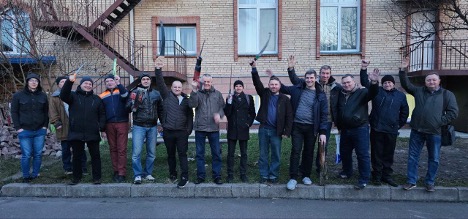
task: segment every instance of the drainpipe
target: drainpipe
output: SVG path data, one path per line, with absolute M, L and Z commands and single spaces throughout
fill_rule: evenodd
M 129 14 L 129 20 L 130 38 L 130 44 L 131 44 L 130 48 L 131 56 L 131 60 L 130 60 L 133 65 L 135 65 L 134 50 L 135 28 L 134 30 L 134 9 L 132 9 Z M 130 82 L 131 84 L 134 80 L 134 77 L 131 75 L 129 75 Z

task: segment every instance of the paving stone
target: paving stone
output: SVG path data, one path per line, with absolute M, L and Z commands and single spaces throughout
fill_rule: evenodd
M 312 199 L 324 199 L 324 186 L 309 185 L 311 186 L 301 185 L 297 185 L 296 189 L 291 191 L 287 189 L 285 184 L 275 185 L 270 185 L 260 184 L 260 198 L 289 198 Z
M 201 184 L 195 185 L 195 197 L 198 198 L 228 198 L 233 197 L 231 188 L 231 184 L 227 184 L 217 185 L 213 183 L 203 183 Z
M 404 190 L 400 187 L 394 188 L 391 189 L 391 200 L 400 201 L 455 201 L 459 201 L 458 194 L 458 189 L 449 187 L 439 187 L 435 186 L 436 192 L 429 192 L 425 191 L 425 188 L 421 187 L 417 187 L 413 189 L 408 191 Z
M 104 184 L 98 185 L 81 183 L 76 185 L 71 186 L 67 186 L 67 194 L 71 197 L 130 197 L 131 192 L 131 188 L 130 184 L 126 183 L 122 183 L 114 184 L 116 183 L 108 184 Z
M 232 196 L 236 198 L 259 198 L 260 196 L 260 189 L 259 184 L 246 184 L 242 183 L 244 184 L 231 184 Z

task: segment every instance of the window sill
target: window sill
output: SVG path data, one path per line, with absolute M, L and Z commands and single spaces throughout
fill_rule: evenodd
M 320 52 L 320 56 L 338 56 L 355 55 L 362 55 L 362 52 Z
M 256 56 L 256 54 L 238 54 L 238 57 L 250 57 L 255 58 Z M 262 54 L 261 57 L 278 57 L 278 54 Z

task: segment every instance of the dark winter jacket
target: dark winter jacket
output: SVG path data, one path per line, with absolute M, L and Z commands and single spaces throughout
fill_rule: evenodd
M 381 132 L 394 134 L 398 134 L 398 129 L 404 126 L 407 120 L 409 113 L 409 107 L 407 102 L 406 95 L 402 92 L 394 88 L 389 91 L 385 90 L 383 87 L 379 87 L 378 95 L 372 100 L 372 109 L 369 120 L 371 128 L 376 131 Z M 361 84 L 365 87 L 370 87 L 370 82 L 366 70 L 361 70 L 360 75 Z
M 235 93 L 230 105 L 226 99 L 226 104 L 224 108 L 224 111 L 228 121 L 227 134 L 227 139 L 238 140 L 249 140 L 249 129 L 252 125 L 256 115 L 254 102 L 253 97 L 242 92 L 237 97 Z M 246 99 L 249 98 L 249 101 Z
M 314 115 L 313 120 L 314 130 L 314 134 L 318 133 L 322 134 L 326 134 L 328 119 L 327 120 L 328 112 L 328 104 L 325 93 L 322 90 L 320 85 L 317 81 L 315 84 L 315 98 L 314 103 L 311 109 L 311 113 Z M 299 105 L 300 99 L 304 89 L 308 89 L 305 84 L 305 80 L 302 81 L 304 82 L 296 84 L 292 86 L 287 86 L 281 83 L 281 87 L 280 91 L 285 94 L 291 95 L 291 101 L 293 113 L 293 118 L 295 118 L 296 111 Z M 288 70 L 289 75 L 295 74 L 293 68 Z
M 412 113 L 411 122 L 410 121 L 411 128 L 423 133 L 441 135 L 441 126 L 451 123 L 458 115 L 458 105 L 454 94 L 448 90 L 441 88 L 433 92 L 429 91 L 425 86 L 419 87 L 412 84 L 409 80 L 405 71 L 400 71 L 399 76 L 402 87 L 410 94 L 414 96 L 415 102 L 415 107 Z M 444 90 L 446 93 L 446 107 L 444 111 Z
M 128 96 L 128 92 L 123 85 L 119 84 L 117 87 L 111 90 L 107 89 L 102 93 L 99 96 L 102 100 L 104 104 L 106 112 L 106 123 L 113 123 L 128 122 L 128 115 L 129 111 L 126 107 L 126 104 Z
M 289 99 L 285 94 L 280 93 L 277 105 L 277 116 L 276 114 L 277 122 L 277 135 L 280 136 L 285 135 L 289 137 L 291 133 L 292 129 L 293 119 L 293 113 L 291 104 Z M 259 110 L 256 119 L 258 121 L 263 125 L 267 124 L 268 112 L 268 107 L 271 95 L 273 95 L 269 88 L 265 88 L 261 81 L 256 68 L 252 68 L 252 79 L 257 93 L 260 97 L 261 101 Z
M 164 82 L 164 78 L 160 69 L 155 69 L 156 88 L 160 93 L 163 99 L 163 112 L 160 118 L 160 122 L 165 130 L 186 130 L 188 135 L 192 132 L 193 126 L 193 110 L 189 106 L 189 100 L 186 94 L 182 92 L 181 96 L 184 97 L 180 103 L 178 97 L 168 89 Z
M 39 81 L 38 87 L 34 92 L 29 89 L 27 85 L 25 86 L 24 90 L 18 92 L 13 95 L 11 106 L 11 114 L 15 130 L 23 129 L 26 130 L 38 130 L 44 127 L 47 128 L 49 123 L 48 110 L 48 102 L 47 95 L 43 92 Z M 29 74 L 26 80 L 27 81 L 33 77 L 39 80 L 39 76 L 35 74 Z
M 210 90 L 205 90 L 203 89 L 197 92 L 191 92 L 189 100 L 189 105 L 191 108 L 195 108 L 195 119 L 194 130 L 198 131 L 211 132 L 215 132 L 219 131 L 219 124 L 216 124 L 214 120 L 214 114 L 217 113 L 220 115 L 220 119 L 224 117 L 224 110 L 223 112 L 224 104 L 224 100 L 222 94 L 212 86 Z
M 330 88 L 330 94 L 328 98 L 327 96 L 328 108 L 328 116 L 330 117 L 331 121 L 332 122 L 336 122 L 336 112 L 333 112 L 333 109 L 336 109 L 338 101 L 338 97 L 342 89 L 342 86 L 338 83 L 336 82 L 334 77 L 330 75 L 330 77 L 327 84 L 320 84 L 321 87 L 324 92 L 326 86 Z M 288 68 L 288 75 L 290 80 L 293 85 L 301 84 L 305 83 L 305 79 L 301 78 L 298 77 L 294 70 L 290 72 Z
M 162 98 L 160 94 L 157 90 L 153 90 L 152 88 L 147 88 L 139 87 L 132 92 L 136 97 L 135 101 L 128 97 L 127 104 L 127 110 L 133 111 L 133 124 L 138 126 L 147 127 L 153 127 L 157 125 L 158 118 L 160 119 L 162 115 L 163 111 Z
M 63 101 L 69 105 L 69 126 L 68 141 L 100 141 L 100 132 L 105 131 L 106 120 L 105 109 L 101 99 L 91 91 L 87 92 L 82 90 L 79 85 L 74 93 L 71 90 L 74 83 L 67 79 L 61 90 L 60 97 Z
M 373 99 L 374 99 L 378 92 L 379 84 L 372 84 L 367 88 L 362 87 L 357 84 L 353 91 L 347 92 L 343 89 L 338 96 L 337 108 L 333 110 L 337 113 L 335 124 L 339 130 L 346 129 L 351 129 L 359 127 L 368 124 L 369 117 L 368 114 L 368 102 Z

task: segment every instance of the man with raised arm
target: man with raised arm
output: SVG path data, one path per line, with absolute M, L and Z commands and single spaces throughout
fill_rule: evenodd
M 182 83 L 176 80 L 172 83 L 170 91 L 167 87 L 162 76 L 162 69 L 164 66 L 164 57 L 159 57 L 155 61 L 155 68 L 156 88 L 160 93 L 163 98 L 163 113 L 160 120 L 164 131 L 163 139 L 167 149 L 170 180 L 175 181 L 178 175 L 176 168 L 176 151 L 179 159 L 179 167 L 181 172 L 180 179 L 177 185 L 178 188 L 184 188 L 189 181 L 188 172 L 188 162 L 187 158 L 188 142 L 188 136 L 191 134 L 193 125 L 193 113 L 192 108 L 189 107 L 189 100 L 186 94 L 182 92 Z
M 415 107 L 412 113 L 410 125 L 411 131 L 409 145 L 407 173 L 407 182 L 403 187 L 404 190 L 410 190 L 416 187 L 416 183 L 418 179 L 418 164 L 422 148 L 426 145 L 428 153 L 428 167 L 424 182 L 426 191 L 431 192 L 435 192 L 435 179 L 439 164 L 441 141 L 441 127 L 450 123 L 458 117 L 458 105 L 454 94 L 450 91 L 440 86 L 441 80 L 439 76 L 436 72 L 432 72 L 425 76 L 425 86 L 415 86 L 409 80 L 405 70 L 408 66 L 408 59 L 405 59 L 402 63 L 399 73 L 400 82 L 405 90 L 415 98 Z
M 382 85 L 379 89 L 377 96 L 372 101 L 372 109 L 369 120 L 371 128 L 370 136 L 371 148 L 372 182 L 375 185 L 381 185 L 382 182 L 386 183 L 393 187 L 397 187 L 398 186 L 392 178 L 393 171 L 392 167 L 394 159 L 394 153 L 399 129 L 405 125 L 409 114 L 409 107 L 404 93 L 395 88 L 395 81 L 392 75 L 385 75 L 381 80 Z M 365 87 L 369 87 L 370 83 L 367 72 L 368 63 L 363 63 L 360 74 L 361 85 Z M 374 69 L 374 71 L 379 71 L 378 69 Z
M 258 164 L 260 173 L 260 183 L 266 183 L 267 181 L 274 184 L 278 183 L 281 153 L 281 148 L 282 138 L 290 137 L 293 120 L 293 114 L 291 104 L 288 97 L 280 92 L 281 84 L 280 80 L 275 76 L 271 76 L 268 85 L 266 89 L 260 79 L 256 66 L 256 60 L 251 61 L 252 72 L 252 79 L 257 93 L 260 97 L 260 107 L 256 119 L 260 124 L 258 133 L 260 153 Z
M 353 187 L 358 190 L 363 189 L 366 187 L 370 177 L 369 135 L 368 108 L 368 102 L 372 100 L 378 93 L 378 72 L 374 72 L 369 75 L 371 82 L 370 88 L 364 88 L 355 82 L 354 76 L 350 74 L 343 75 L 341 83 L 343 88 L 338 97 L 336 109 L 333 109 L 337 127 L 341 133 L 340 150 L 342 161 L 342 171 L 339 175 L 343 180 L 351 177 L 353 173 L 352 154 L 354 149 L 357 156 L 359 176 L 358 183 Z M 362 63 L 368 63 L 368 61 L 363 60 Z
M 314 152 L 314 148 L 317 137 L 319 137 L 321 142 L 326 143 L 326 132 L 328 123 L 327 119 L 328 113 L 328 106 L 326 96 L 316 78 L 317 74 L 313 69 L 309 69 L 306 73 L 302 82 L 292 86 L 286 86 L 282 83 L 280 91 L 291 96 L 291 101 L 293 112 L 292 141 L 292 146 L 290 158 L 290 179 L 287 185 L 287 190 L 294 190 L 296 187 L 299 170 L 302 174 L 302 182 L 306 185 L 311 185 L 312 181 L 310 177 L 313 162 Z M 294 56 L 290 56 L 288 67 L 289 76 L 295 74 L 295 61 Z M 299 161 L 302 161 L 300 171 L 299 168 Z M 302 159 L 301 158 L 302 151 Z

